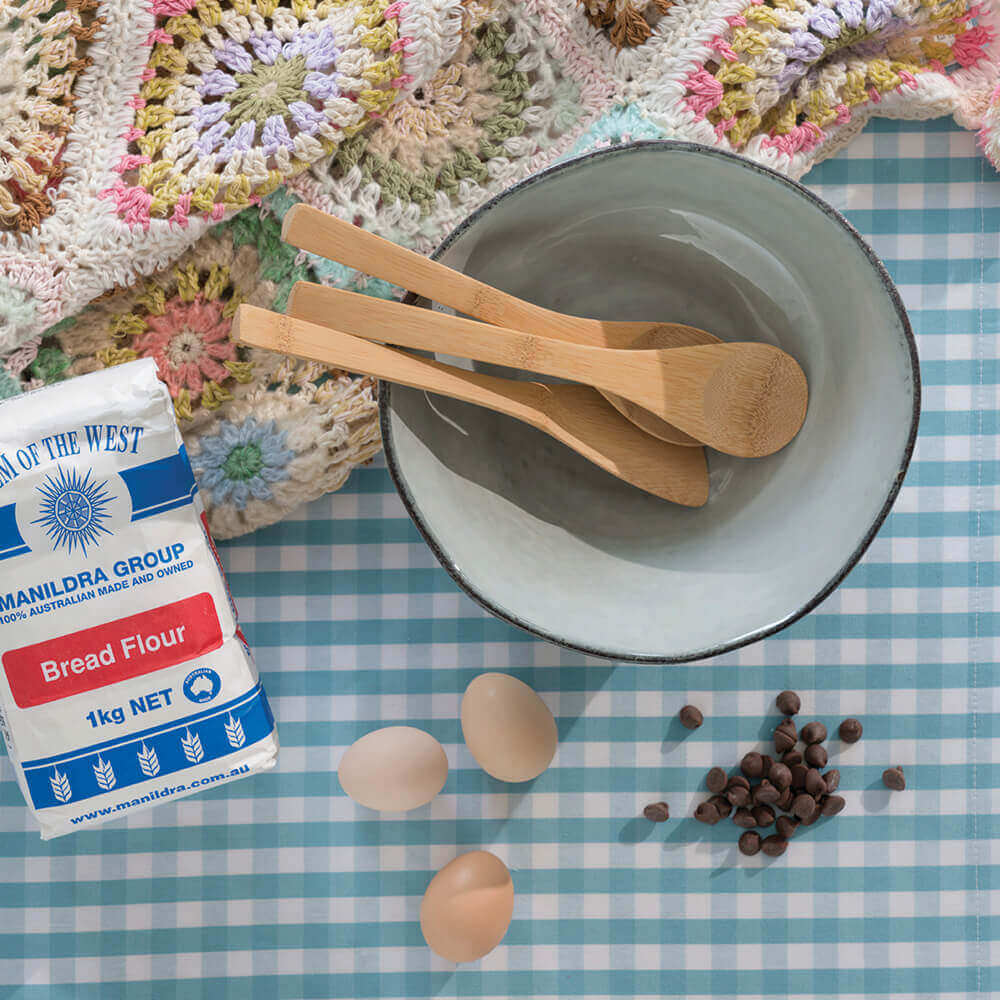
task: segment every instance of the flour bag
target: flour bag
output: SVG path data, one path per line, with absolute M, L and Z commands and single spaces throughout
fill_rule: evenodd
M 47 840 L 274 766 L 278 749 L 274 720 L 226 586 L 169 397 L 149 359 L 91 374 L 0 403 L 0 725 L 20 787 Z

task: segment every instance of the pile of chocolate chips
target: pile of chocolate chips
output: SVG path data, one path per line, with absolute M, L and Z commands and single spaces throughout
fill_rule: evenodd
M 753 751 L 746 754 L 740 763 L 740 774 L 727 775 L 723 768 L 713 767 L 707 774 L 706 783 L 713 796 L 696 807 L 695 819 L 712 825 L 731 815 L 734 823 L 745 830 L 739 840 L 739 851 L 749 857 L 760 852 L 776 857 L 785 853 L 789 840 L 800 826 L 810 826 L 822 816 L 835 816 L 845 808 L 845 798 L 836 794 L 840 781 L 840 771 L 827 769 L 828 754 L 823 744 L 829 734 L 821 722 L 809 722 L 798 731 L 792 718 L 800 709 L 800 699 L 794 691 L 783 691 L 776 699 L 777 708 L 786 716 L 774 731 L 775 757 Z M 847 719 L 840 725 L 839 734 L 843 742 L 854 743 L 861 738 L 862 726 L 856 719 Z M 776 832 L 762 838 L 755 828 L 766 829 L 775 826 Z M 804 750 L 797 749 L 800 741 L 804 744 Z

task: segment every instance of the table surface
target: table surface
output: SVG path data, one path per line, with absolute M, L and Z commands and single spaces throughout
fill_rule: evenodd
M 863 561 L 824 605 L 778 636 L 715 660 L 668 668 L 616 665 L 561 650 L 487 616 L 456 589 L 409 522 L 381 462 L 354 473 L 345 488 L 274 527 L 222 547 L 222 556 L 278 722 L 283 747 L 277 770 L 51 843 L 38 840 L 5 756 L 0 764 L 0 998 L 77 1000 L 488 997 L 915 997 L 987 997 L 999 991 L 1000 835 L 1000 697 L 994 685 L 997 624 L 998 322 L 1000 315 L 1000 180 L 976 153 L 973 137 L 946 123 L 878 123 L 805 180 L 868 236 L 897 281 L 919 338 L 925 405 L 916 453 L 897 505 Z M 777 690 L 801 691 L 804 717 L 864 719 L 865 739 L 834 756 L 849 807 L 836 820 L 817 825 L 779 860 L 739 857 L 731 823 L 708 829 L 690 819 L 704 772 L 758 745 Z M 557 716 L 561 741 L 554 765 L 531 786 L 512 788 L 484 775 L 463 745 L 457 719 L 461 692 L 486 669 L 508 670 L 537 689 Z M 432 874 L 460 851 L 490 848 L 510 865 L 516 892 L 514 920 L 502 945 L 482 962 L 456 968 L 430 954 L 417 924 L 420 898 Z M 343 748 L 372 727 L 403 723 L 424 727 L 443 742 L 452 770 L 436 801 L 404 817 L 377 818 L 342 795 L 335 773 Z M 676 818 L 657 826 L 636 818 L 643 804 L 666 797 Z M 890 762 L 906 765 L 907 792 L 890 796 L 878 779 Z M 704 709 L 706 725 L 690 735 L 673 718 L 686 701 Z

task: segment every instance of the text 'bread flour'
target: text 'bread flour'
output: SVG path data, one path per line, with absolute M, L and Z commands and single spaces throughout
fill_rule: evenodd
M 0 403 L 0 723 L 17 780 L 47 839 L 274 766 L 278 747 L 273 717 L 231 602 L 166 388 L 158 381 L 154 362 L 146 359 L 85 376 Z

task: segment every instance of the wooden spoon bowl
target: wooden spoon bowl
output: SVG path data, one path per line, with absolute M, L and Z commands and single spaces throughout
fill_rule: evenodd
M 645 432 L 659 439 L 676 445 L 688 447 L 700 447 L 702 443 L 657 415 L 626 398 L 601 389 L 601 393 L 616 410 Z M 721 339 L 696 327 L 674 324 L 651 324 L 648 329 L 641 333 L 627 346 L 633 349 L 654 349 L 693 346 L 701 344 L 721 343 Z

